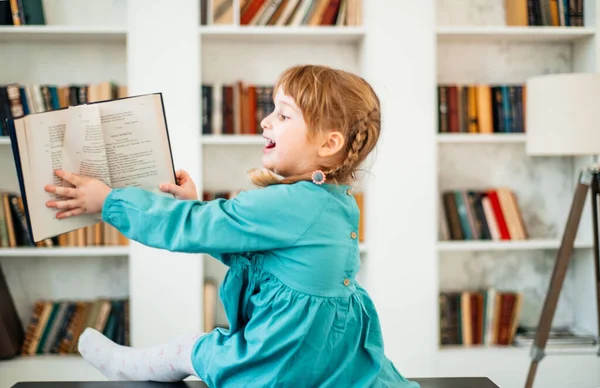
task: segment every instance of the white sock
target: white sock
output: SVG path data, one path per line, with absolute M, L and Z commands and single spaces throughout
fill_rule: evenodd
M 191 375 L 197 377 L 191 362 L 191 352 L 193 347 L 200 335 L 191 335 L 181 336 L 165 344 L 152 347 L 138 349 L 117 344 L 112 341 L 96 330 L 91 328 L 86 328 L 79 338 L 78 349 L 85 360 L 101 372 L 110 380 L 156 381 L 161 382 L 181 381 Z

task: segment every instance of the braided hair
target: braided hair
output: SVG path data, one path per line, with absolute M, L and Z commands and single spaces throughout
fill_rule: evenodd
M 379 119 L 372 116 L 378 116 L 378 111 L 358 120 L 354 123 L 354 128 L 349 135 L 349 139 L 353 139 L 346 151 L 346 157 L 341 164 L 329 171 L 327 175 L 335 179 L 345 181 L 347 177 L 355 178 L 354 174 L 357 167 L 367 156 L 368 152 L 363 152 L 364 146 L 369 144 L 369 139 L 375 137 L 374 132 L 378 131 L 380 124 Z M 369 147 L 368 151 L 373 148 Z

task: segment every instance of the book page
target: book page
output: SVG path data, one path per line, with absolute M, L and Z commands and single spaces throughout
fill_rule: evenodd
M 15 120 L 15 127 L 25 188 L 24 196 L 27 201 L 34 237 L 38 241 L 77 229 L 98 222 L 92 217 L 87 215 L 60 220 L 54 217 L 59 210 L 49 208 L 45 205 L 48 200 L 57 199 L 56 195 L 45 192 L 44 187 L 49 184 L 62 185 L 62 180 L 54 175 L 54 170 L 62 168 L 62 150 L 64 133 L 67 119 L 65 110 L 61 110 L 38 114 L 30 115 L 21 120 Z
M 157 94 L 122 99 L 30 115 L 14 121 L 24 186 L 24 194 L 35 240 L 38 241 L 97 223 L 99 214 L 86 214 L 61 220 L 54 218 L 58 210 L 49 208 L 45 205 L 48 200 L 56 199 L 55 195 L 45 192 L 44 186 L 50 184 L 63 186 L 62 180 L 54 175 L 54 170 L 61 169 L 99 178 L 114 187 L 136 186 L 164 195 L 171 195 L 159 191 L 159 184 L 165 182 L 175 183 L 175 176 L 161 97 Z M 69 150 L 63 155 L 63 149 Z
M 64 139 L 62 147 L 62 161 L 63 169 L 84 176 L 92 177 L 98 179 L 111 186 L 110 178 L 99 109 L 98 105 L 81 105 L 77 106 L 72 106 L 67 109 L 67 124 L 64 133 Z M 72 186 L 69 182 L 64 182 L 63 186 Z
M 107 102 L 100 105 L 100 113 L 110 175 L 110 179 L 113 188 L 132 186 L 163 194 L 158 188 L 160 183 L 167 182 L 175 183 L 170 149 L 161 102 L 160 95 L 146 95 L 142 96 Z

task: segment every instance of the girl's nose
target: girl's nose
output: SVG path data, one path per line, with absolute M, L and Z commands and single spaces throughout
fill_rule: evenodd
M 271 128 L 270 127 L 269 116 L 265 116 L 261 121 L 261 126 L 263 130 Z

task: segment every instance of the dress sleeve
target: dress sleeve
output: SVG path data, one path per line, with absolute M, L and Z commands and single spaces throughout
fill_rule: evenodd
M 132 187 L 128 188 L 113 189 L 106 199 L 102 211 L 102 219 L 116 228 L 127 237 L 148 246 L 179 252 L 198 253 L 206 253 L 215 256 L 226 253 L 237 253 L 277 249 L 291 246 L 310 226 L 318 214 L 319 206 L 305 206 L 307 190 L 288 187 L 270 187 L 243 192 L 231 199 L 218 199 L 210 201 L 188 200 L 180 200 Z

